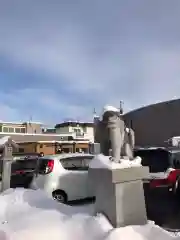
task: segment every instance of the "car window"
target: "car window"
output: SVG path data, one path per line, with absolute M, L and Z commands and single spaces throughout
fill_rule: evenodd
M 150 172 L 154 173 L 167 171 L 166 170 L 170 167 L 169 158 L 169 152 L 162 149 L 157 149 L 153 150 L 136 150 L 134 153 L 135 156 L 140 156 L 142 159 L 142 165 L 144 166 L 148 166 L 150 171 Z
M 171 157 L 172 161 L 172 167 L 176 169 L 180 169 L 180 152 L 174 152 L 176 153 L 172 153 Z
M 38 163 L 38 172 L 42 174 L 43 173 L 45 173 L 46 169 L 49 159 L 39 158 Z
M 68 170 L 72 170 L 87 171 L 89 167 L 89 164 L 93 157 L 94 156 L 80 156 L 76 157 L 73 157 L 62 159 L 60 161 L 63 167 Z

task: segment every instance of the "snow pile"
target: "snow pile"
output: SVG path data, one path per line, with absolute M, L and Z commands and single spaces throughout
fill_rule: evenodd
M 41 239 L 46 240 L 52 239 L 53 240 L 115 240 L 125 239 L 132 240 L 163 240 L 180 239 L 175 237 L 174 237 L 152 223 L 148 223 L 146 226 L 130 226 L 122 228 L 114 229 L 103 215 L 93 216 L 88 214 L 89 208 L 86 212 L 84 207 L 81 213 L 82 208 L 72 207 L 57 203 L 53 200 L 45 196 L 43 192 L 39 190 L 38 191 L 21 189 L 12 190 L 11 189 L 0 195 L 0 240 L 37 240 Z
M 99 154 L 94 157 L 90 163 L 89 167 L 92 168 L 98 168 L 115 169 L 119 169 L 131 167 L 137 167 L 142 166 L 141 163 L 141 158 L 139 157 L 134 158 L 134 160 L 132 161 L 124 159 L 120 159 L 121 162 L 119 163 L 113 162 L 110 158 L 109 156 L 105 156 L 101 154 Z

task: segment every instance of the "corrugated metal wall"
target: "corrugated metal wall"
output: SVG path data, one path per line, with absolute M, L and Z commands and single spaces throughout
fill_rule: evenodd
M 160 146 L 165 145 L 164 141 L 174 136 L 180 136 L 180 99 L 176 100 L 173 100 L 152 105 L 139 109 L 130 112 L 124 115 L 124 118 L 127 125 L 133 124 L 132 125 L 133 130 L 134 128 L 136 140 L 136 145 L 141 146 L 156 145 Z

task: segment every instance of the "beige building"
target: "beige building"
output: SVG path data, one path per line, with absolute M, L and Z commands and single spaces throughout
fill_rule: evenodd
M 77 139 L 87 140 L 93 143 L 94 141 L 94 124 L 91 122 L 86 122 L 70 121 L 66 121 L 68 122 L 59 123 L 61 124 L 56 124 L 55 129 L 57 134 L 71 134 Z
M 4 136 L 11 136 L 14 141 L 19 144 L 18 152 L 31 153 L 35 152 L 39 153 L 42 152 L 45 154 L 53 154 L 57 153 L 60 149 L 64 152 L 77 152 L 81 150 L 85 152 L 89 152 L 89 140 L 85 139 L 84 137 L 80 138 L 76 137 L 76 134 L 71 132 L 63 133 L 57 133 L 52 129 L 49 131 L 43 131 L 43 127 L 41 123 L 22 123 L 4 122 L 0 122 L 0 138 Z
M 40 133 L 38 134 L 42 133 L 42 125 L 41 123 L 37 123 L 33 122 L 32 123 L 26 122 L 22 123 L 18 122 L 0 122 L 0 132 L 5 133 Z

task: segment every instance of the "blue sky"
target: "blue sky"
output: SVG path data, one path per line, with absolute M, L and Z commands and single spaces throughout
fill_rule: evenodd
M 34 121 L 41 121 L 45 123 L 57 123 L 67 118 L 71 118 L 83 120 L 91 120 L 93 108 L 96 107 L 99 112 L 105 104 L 119 105 L 119 101 L 123 100 L 126 111 L 148 104 L 179 97 L 180 81 L 180 0 L 174 0 L 86 0 L 0 0 L 0 110 L 0 119 L 12 121 L 27 121 L 31 115 Z

